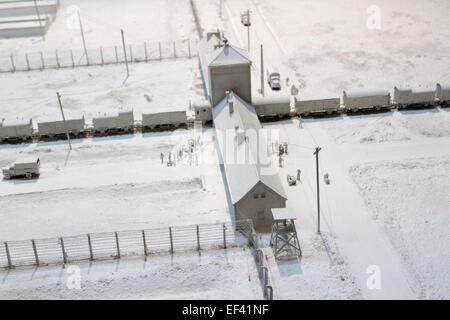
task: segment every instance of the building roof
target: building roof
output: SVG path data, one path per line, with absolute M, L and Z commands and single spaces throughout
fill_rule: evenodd
M 259 139 L 265 140 L 264 132 L 261 131 L 261 125 L 254 109 L 253 106 L 247 103 L 234 93 L 230 91 L 230 97 L 233 102 L 233 112 L 230 114 L 230 104 L 226 96 L 212 111 L 217 140 L 225 170 L 226 178 L 233 205 L 239 202 L 254 186 L 260 182 L 280 196 L 286 199 L 286 195 L 277 172 L 274 167 L 268 152 L 268 147 L 266 143 L 254 143 L 255 140 L 250 141 L 259 135 Z M 239 132 L 245 133 L 248 138 L 243 139 L 239 144 Z M 261 150 L 259 145 L 267 146 L 267 150 Z M 268 155 L 263 159 L 259 158 L 262 155 Z
M 295 215 L 294 214 L 290 209 L 286 208 L 272 208 L 271 211 L 272 211 L 273 219 L 275 220 L 279 220 L 296 219 Z
M 251 64 L 251 60 L 248 58 L 247 53 L 243 50 L 233 46 L 226 44 L 225 45 L 215 49 L 206 55 L 206 59 L 209 66 L 213 67 L 218 66 L 232 65 L 245 64 Z

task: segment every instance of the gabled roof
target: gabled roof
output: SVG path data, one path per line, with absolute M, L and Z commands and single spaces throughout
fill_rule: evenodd
M 240 143 L 237 140 L 235 132 L 236 128 L 249 132 L 254 130 L 253 134 L 261 134 L 261 126 L 253 106 L 247 103 L 231 91 L 230 95 L 233 101 L 233 112 L 230 114 L 229 104 L 226 97 L 212 109 L 214 125 L 216 130 L 217 142 L 224 166 L 226 178 L 233 205 L 240 201 L 254 186 L 260 182 L 280 196 L 286 199 L 286 195 L 278 174 L 273 172 L 272 165 L 269 156 L 265 159 L 260 159 L 259 154 L 269 154 L 258 150 L 259 143 L 250 143 L 249 139 L 255 138 L 251 136 Z
M 230 65 L 247 64 L 251 64 L 251 60 L 248 58 L 247 53 L 243 50 L 227 44 L 223 46 L 216 49 L 208 54 L 206 58 L 208 66 L 213 66 L 211 67 L 218 66 Z

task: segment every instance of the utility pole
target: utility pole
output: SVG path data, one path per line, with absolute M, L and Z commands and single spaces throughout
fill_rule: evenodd
M 319 183 L 319 151 L 321 151 L 321 149 L 320 147 L 316 147 L 315 152 L 313 153 L 316 157 L 316 174 L 317 192 L 317 212 L 318 230 L 319 235 L 320 233 L 320 202 Z
M 261 93 L 263 97 L 264 95 L 264 72 L 263 55 L 263 45 L 261 44 L 261 75 Z
M 126 66 L 127 74 L 128 77 L 129 75 L 129 71 L 127 57 L 126 52 L 126 48 L 125 44 L 124 35 L 123 29 L 121 29 L 121 33 L 123 46 L 125 62 Z
M 85 41 L 84 33 L 83 28 L 79 11 L 77 11 L 78 16 L 79 20 L 80 28 L 82 39 L 84 49 L 87 63 L 87 65 L 89 65 L 89 61 L 88 54 Z
M 250 52 L 250 24 L 251 26 L 250 21 L 250 10 L 247 10 L 248 20 L 249 22 L 247 27 L 248 31 L 248 52 Z
M 45 30 L 42 25 L 40 17 L 39 9 L 38 8 L 37 2 L 38 1 L 34 0 L 34 4 L 35 8 L 39 23 L 39 25 L 42 31 L 43 36 L 43 40 L 45 40 Z
M 69 143 L 70 150 L 72 150 L 72 147 L 69 133 L 66 122 L 61 101 L 61 96 L 58 91 L 56 94 L 58 99 L 59 105 L 61 112 L 62 116 L 66 129 L 67 138 Z

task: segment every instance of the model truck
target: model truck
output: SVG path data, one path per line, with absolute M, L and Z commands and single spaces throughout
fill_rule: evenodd
M 3 175 L 5 179 L 10 179 L 16 177 L 21 177 L 25 176 L 27 179 L 31 179 L 32 177 L 39 176 L 40 172 L 39 173 L 40 165 L 40 161 L 39 157 L 29 157 L 23 158 L 17 160 L 12 166 L 2 169 Z

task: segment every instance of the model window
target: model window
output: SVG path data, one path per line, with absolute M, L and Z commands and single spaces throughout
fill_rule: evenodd
M 256 194 L 254 194 L 254 199 L 255 199 L 259 198 L 259 194 L 254 193 Z
M 261 193 L 261 198 L 265 198 L 266 196 L 266 194 L 265 193 Z

